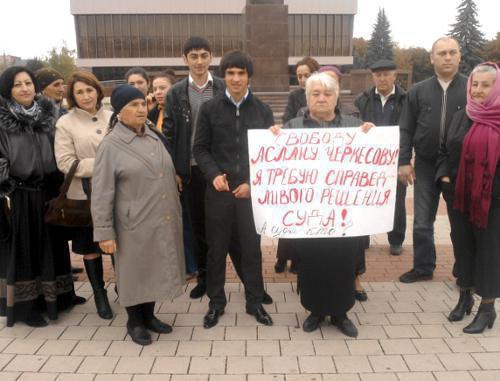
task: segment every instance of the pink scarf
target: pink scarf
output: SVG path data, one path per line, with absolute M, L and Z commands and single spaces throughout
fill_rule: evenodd
M 493 183 L 500 157 L 500 70 L 495 63 L 488 62 L 484 64 L 497 68 L 496 80 L 488 96 L 483 103 L 478 103 L 472 100 L 471 94 L 472 74 L 468 80 L 466 113 L 473 122 L 472 126 L 464 138 L 456 182 L 454 208 L 468 214 L 471 222 L 480 228 L 486 228 L 492 196 Z

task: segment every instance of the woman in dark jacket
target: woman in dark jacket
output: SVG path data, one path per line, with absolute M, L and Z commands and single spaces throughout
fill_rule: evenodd
M 20 320 L 33 327 L 46 326 L 47 322 L 41 313 L 45 311 L 51 320 L 57 319 L 57 311 L 86 300 L 75 297 L 67 245 L 61 229 L 46 225 L 44 221 L 45 206 L 48 200 L 56 196 L 63 177 L 57 169 L 54 154 L 54 138 L 57 113 L 52 103 L 43 97 L 35 98 L 36 81 L 33 73 L 22 67 L 11 67 L 3 72 L 0 78 L 0 196 L 2 207 L 0 211 L 2 228 L 0 234 L 0 315 L 7 317 L 7 327 Z
M 310 332 L 316 330 L 326 315 L 330 315 L 332 324 L 337 326 L 346 336 L 356 337 L 358 333 L 356 326 L 347 318 L 347 313 L 355 303 L 355 274 L 356 258 L 360 245 L 360 237 L 344 237 L 340 238 L 293 239 L 300 263 L 298 281 L 301 303 L 312 314 L 303 322 L 303 331 Z M 304 116 L 293 119 L 286 124 L 284 128 L 328 128 L 360 126 L 366 132 L 374 125 L 370 123 L 364 123 L 358 119 L 340 114 L 336 106 L 339 92 L 338 83 L 326 73 L 318 73 L 313 75 L 307 80 L 306 93 L 308 110 Z M 277 134 L 277 126 L 270 129 Z
M 500 72 L 495 63 L 485 63 L 477 66 L 472 72 L 468 80 L 467 101 L 466 109 L 457 112 L 445 133 L 438 160 L 436 177 L 442 188 L 444 197 L 446 201 L 451 228 L 451 236 L 458 274 L 457 283 L 461 289 L 458 303 L 448 316 L 449 321 L 461 321 L 465 314 L 470 314 L 474 301 L 472 293 L 477 293 L 482 299 L 477 313 L 473 321 L 462 330 L 466 333 L 482 333 L 486 327 L 492 328 L 496 317 L 494 306 L 495 298 L 500 297 L 500 158 Z

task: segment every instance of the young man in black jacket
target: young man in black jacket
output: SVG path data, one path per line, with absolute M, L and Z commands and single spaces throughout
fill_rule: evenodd
M 414 184 L 414 215 L 413 238 L 414 261 L 412 269 L 401 276 L 400 281 L 406 283 L 432 279 L 436 258 L 436 254 L 434 242 L 434 226 L 440 195 L 440 190 L 434 180 L 435 170 L 439 147 L 444 131 L 452 119 L 453 113 L 464 108 L 466 104 L 466 98 L 467 78 L 457 72 L 461 57 L 458 43 L 454 38 L 444 37 L 437 40 L 433 45 L 430 57 L 435 71 L 435 76 L 414 85 L 408 93 L 400 122 L 400 146 L 399 173 L 401 181 L 406 184 Z M 413 149 L 415 153 L 414 168 L 411 163 Z
M 379 60 L 370 67 L 374 84 L 372 88 L 360 94 L 356 99 L 354 103 L 359 110 L 361 119 L 365 122 L 371 122 L 378 126 L 398 125 L 406 94 L 405 90 L 396 83 L 397 75 L 395 62 L 388 60 Z M 392 231 L 388 233 L 388 238 L 390 246 L 390 253 L 393 255 L 400 255 L 402 250 L 402 244 L 405 238 L 406 224 L 406 210 L 405 206 L 406 186 L 400 181 L 398 181 L 397 188 L 394 223 L 394 227 Z
M 259 323 L 272 326 L 272 320 L 262 306 L 264 291 L 262 272 L 262 258 L 260 246 L 260 237 L 256 232 L 253 217 L 250 197 L 248 143 L 247 130 L 252 129 L 267 129 L 274 124 L 273 114 L 269 107 L 254 96 L 249 89 L 249 79 L 253 73 L 253 65 L 249 56 L 239 51 L 228 52 L 221 60 L 220 69 L 226 84 L 226 91 L 203 104 L 200 110 L 193 152 L 196 160 L 208 183 L 205 198 L 206 221 L 208 249 L 207 268 L 207 294 L 210 300 L 209 309 L 204 318 L 204 328 L 214 327 L 223 313 L 227 302 L 224 289 L 226 264 L 226 258 L 232 236 L 237 240 L 241 248 L 241 269 L 246 299 L 246 312 L 254 316 Z
M 183 60 L 189 68 L 189 76 L 174 85 L 169 91 L 166 98 L 163 124 L 162 129 L 168 141 L 170 151 L 176 171 L 179 191 L 182 192 L 181 199 L 183 214 L 188 216 L 194 252 L 198 267 L 197 285 L 190 293 L 190 298 L 200 298 L 206 293 L 206 264 L 208 250 L 205 235 L 205 205 L 204 198 L 206 186 L 206 182 L 193 155 L 192 149 L 196 130 L 196 123 L 201 105 L 212 98 L 224 93 L 225 85 L 222 79 L 212 76 L 209 70 L 212 58 L 210 44 L 206 39 L 199 37 L 190 37 L 183 46 Z M 230 248 L 230 255 L 236 271 L 241 279 L 240 249 L 234 241 Z M 272 299 L 266 292 L 262 303 L 268 304 L 272 303 Z

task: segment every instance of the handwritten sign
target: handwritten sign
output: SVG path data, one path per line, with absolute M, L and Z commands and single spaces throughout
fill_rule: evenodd
M 266 130 L 248 130 L 252 205 L 256 229 L 259 234 L 274 237 L 293 238 L 357 236 L 374 234 L 391 231 L 393 226 L 399 145 L 399 130 L 397 126 L 372 128 L 368 133 L 364 133 L 358 128 L 329 128 L 284 130 L 277 136 Z

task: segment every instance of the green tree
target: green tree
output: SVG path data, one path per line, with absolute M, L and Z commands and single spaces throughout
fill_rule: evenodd
M 393 44 L 390 32 L 390 25 L 383 8 L 378 11 L 377 21 L 371 34 L 371 38 L 368 42 L 366 56 L 366 65 L 368 66 L 381 59 L 386 59 L 393 60 Z
M 485 61 L 492 61 L 498 63 L 496 64 L 500 64 L 500 32 L 498 32 L 495 38 L 491 40 L 486 42 L 482 55 Z
M 367 67 L 366 60 L 366 51 L 368 42 L 363 38 L 353 38 L 353 68 L 356 69 L 363 69 Z
M 26 67 L 27 68 L 33 72 L 35 72 L 40 69 L 46 66 L 46 63 L 41 59 L 37 57 L 33 57 L 33 58 L 27 60 L 25 65 Z
M 461 0 L 457 8 L 458 13 L 456 19 L 456 23 L 452 24 L 449 35 L 457 40 L 460 46 L 462 59 L 461 58 L 460 71 L 463 73 L 468 75 L 476 65 L 482 62 L 481 52 L 485 42 L 483 33 L 479 29 L 480 25 L 477 18 L 477 7 L 474 0 Z
M 48 66 L 58 71 L 62 74 L 66 80 L 70 74 L 77 69 L 75 62 L 75 50 L 72 50 L 67 47 L 66 43 L 63 43 L 63 46 L 58 49 L 55 47 L 51 49 L 46 58 L 46 62 Z

